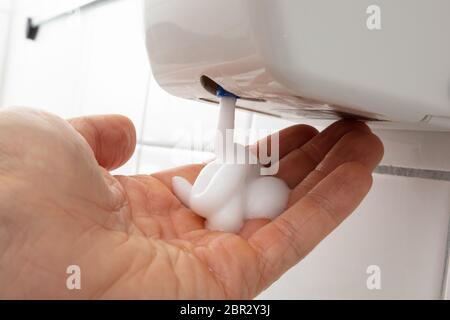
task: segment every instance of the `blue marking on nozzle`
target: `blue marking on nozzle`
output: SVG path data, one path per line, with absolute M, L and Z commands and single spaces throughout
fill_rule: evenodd
M 216 93 L 217 96 L 220 97 L 233 97 L 237 99 L 239 98 L 239 97 L 229 92 L 220 86 L 218 86 Z

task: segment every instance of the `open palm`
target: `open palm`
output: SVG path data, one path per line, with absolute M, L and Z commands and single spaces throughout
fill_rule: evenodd
M 128 119 L 120 116 L 99 116 L 74 119 L 67 122 L 50 114 L 26 109 L 13 109 L 0 112 L 0 298 L 131 298 L 150 299 L 253 298 L 304 257 L 354 210 L 370 189 L 372 171 L 382 157 L 383 145 L 365 124 L 342 120 L 320 133 L 308 126 L 298 125 L 280 132 L 280 176 L 292 189 L 289 208 L 274 221 L 260 220 L 248 221 L 239 234 L 212 232 L 204 228 L 204 220 L 179 202 L 170 189 L 172 176 L 182 176 L 193 182 L 203 166 L 194 165 L 146 176 L 111 176 L 108 171 L 119 167 L 128 160 L 134 150 L 136 142 L 134 127 Z M 69 290 L 66 285 L 67 266 L 78 265 L 81 271 L 81 290 Z

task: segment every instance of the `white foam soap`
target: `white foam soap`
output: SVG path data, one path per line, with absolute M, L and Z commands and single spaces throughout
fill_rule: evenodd
M 206 228 L 216 231 L 231 232 L 238 233 L 246 220 L 264 218 L 273 219 L 282 213 L 286 208 L 291 191 L 284 181 L 275 177 L 262 175 L 262 166 L 258 161 L 256 156 L 251 153 L 244 146 L 234 143 L 234 128 L 236 97 L 232 96 L 223 96 L 221 100 L 219 123 L 216 141 L 216 160 L 206 165 L 192 186 L 185 178 L 175 176 L 172 181 L 174 193 L 184 205 L 206 219 Z

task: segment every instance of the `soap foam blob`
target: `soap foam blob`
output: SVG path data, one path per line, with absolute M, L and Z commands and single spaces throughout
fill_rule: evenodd
M 231 232 L 238 233 L 245 221 L 251 219 L 274 219 L 284 211 L 288 202 L 290 190 L 284 181 L 275 177 L 261 175 L 262 167 L 258 162 L 256 157 L 243 146 L 233 142 L 233 137 L 236 97 L 222 97 L 217 139 L 216 137 L 216 153 L 217 159 L 208 164 L 200 173 L 193 186 L 183 177 L 173 177 L 172 184 L 174 193 L 184 205 L 206 219 L 206 228 L 216 231 Z M 244 160 L 240 155 L 245 155 Z
M 285 210 L 289 198 L 290 190 L 283 180 L 273 177 L 260 177 L 250 182 L 247 189 L 246 200 L 246 219 L 272 219 L 276 218 L 279 214 Z

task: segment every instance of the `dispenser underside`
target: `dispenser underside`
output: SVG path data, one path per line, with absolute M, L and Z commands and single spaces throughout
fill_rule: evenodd
M 155 79 L 168 92 L 179 97 L 217 103 L 213 88 L 218 85 L 240 97 L 238 106 L 243 109 L 292 119 L 319 119 L 356 118 L 392 127 L 409 127 L 413 129 L 450 130 L 450 43 L 448 36 L 450 29 L 450 2 L 446 0 L 425 1 L 421 0 L 379 0 L 381 29 L 369 30 L 367 23 L 371 1 L 359 0 L 330 1 L 326 0 L 238 0 L 218 1 L 198 0 L 182 1 L 146 0 L 146 30 L 148 51 Z

